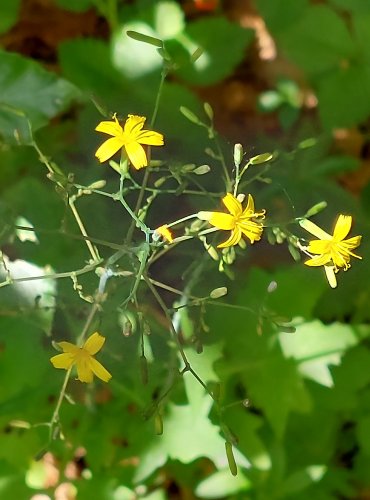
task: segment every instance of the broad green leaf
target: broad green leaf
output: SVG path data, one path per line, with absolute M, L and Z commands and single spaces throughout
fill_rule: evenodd
M 57 4 L 62 8 L 73 12 L 81 12 L 85 11 L 96 4 L 93 0 L 56 0 Z
M 56 283 L 54 279 L 45 277 L 53 273 L 53 269 L 49 266 L 42 268 L 20 259 L 11 261 L 3 254 L 3 262 L 7 265 L 5 270 L 3 266 L 0 270 L 0 278 L 3 282 L 8 276 L 15 281 L 6 287 L 0 288 L 1 304 L 1 309 L 10 311 L 13 310 L 15 314 L 22 311 L 24 317 L 44 330 L 45 334 L 50 334 L 55 307 Z M 42 279 L 34 280 L 29 280 L 33 277 L 39 277 Z
M 0 375 L 2 380 L 8 381 L 0 387 L 1 402 L 27 389 L 31 391 L 42 383 L 43 378 L 48 374 L 52 373 L 52 369 L 47 352 L 42 347 L 42 340 L 43 334 L 39 326 L 32 321 L 28 319 L 26 315 L 21 315 L 17 318 L 15 315 L 19 309 L 7 306 L 6 310 L 9 316 L 12 311 L 14 317 L 2 317 L 0 325 L 0 336 L 3 347 L 0 357 Z
M 304 384 L 295 361 L 285 358 L 277 342 L 277 338 L 271 333 L 271 322 L 267 319 L 263 321 L 260 330 L 263 334 L 257 335 L 259 319 L 247 311 L 225 309 L 212 311 L 212 315 L 208 319 L 212 334 L 217 338 L 224 338 L 224 329 L 227 324 L 227 335 L 228 341 L 224 348 L 226 352 L 223 360 L 217 363 L 217 372 L 222 382 L 232 376 L 239 378 L 245 388 L 252 406 L 261 408 L 273 430 L 280 438 L 284 433 L 288 416 L 293 412 L 305 412 L 309 410 L 311 405 L 310 397 Z M 257 274 L 250 276 L 245 288 L 238 296 L 237 304 L 255 308 L 258 316 L 258 304 L 266 294 L 266 290 L 269 282 L 266 278 Z
M 103 41 L 91 38 L 77 39 L 65 41 L 59 45 L 59 57 L 63 72 L 72 82 L 85 91 L 96 93 L 103 99 L 103 103 L 111 103 L 111 93 L 114 96 L 123 91 L 122 77 L 118 71 L 112 66 L 111 59 L 111 54 L 109 46 Z
M 298 21 L 287 28 L 279 34 L 278 39 L 286 55 L 294 61 L 299 66 L 310 75 L 312 75 L 332 69 L 339 68 L 344 59 L 352 57 L 355 53 L 355 46 L 344 21 L 331 9 L 323 5 L 316 5 L 308 8 L 305 13 Z
M 339 69 L 326 75 L 319 80 L 317 84 L 317 93 L 319 101 L 319 111 L 322 122 L 326 129 L 348 127 L 353 126 L 366 119 L 370 111 L 370 67 L 355 65 L 345 69 Z
M 177 42 L 183 46 L 181 51 L 173 44 L 169 45 L 169 51 L 172 55 L 174 59 L 179 65 L 177 72 L 184 80 L 193 84 L 204 85 L 213 84 L 229 75 L 244 56 L 245 50 L 252 41 L 254 33 L 250 30 L 242 28 L 235 24 L 230 22 L 223 17 L 209 17 L 194 21 L 188 24 L 184 32 L 181 37 L 177 37 Z M 190 55 L 199 47 L 205 50 L 193 65 L 190 61 Z
M 333 175 L 356 170 L 360 165 L 360 160 L 352 156 L 348 156 L 344 155 L 341 156 L 331 155 L 321 161 L 317 164 L 313 166 L 313 171 L 318 175 Z
M 179 4 L 173 1 L 160 1 L 156 2 L 155 11 L 155 29 L 161 39 L 168 39 L 173 38 L 184 30 L 185 26 L 184 17 L 184 13 Z
M 213 424 L 208 417 L 211 405 L 209 396 L 205 395 L 198 401 L 199 405 L 196 412 L 191 405 L 180 405 L 169 404 L 164 419 L 164 432 L 143 452 L 141 461 L 136 470 L 135 481 L 141 481 L 152 473 L 169 459 L 178 460 L 183 463 L 188 464 L 202 457 L 207 457 L 219 468 L 224 468 L 226 460 L 224 440 L 221 436 L 219 427 Z M 250 464 L 241 453 L 234 449 L 235 459 L 240 466 L 246 467 Z
M 283 487 L 284 495 L 288 496 L 292 495 L 296 495 L 301 492 L 313 483 L 319 482 L 328 469 L 325 465 L 313 465 L 301 470 L 299 470 L 290 475 L 285 481 Z
M 257 5 L 258 9 L 271 32 L 275 35 L 292 25 L 297 23 L 302 16 L 303 16 L 308 5 L 308 0 L 276 0 L 272 1 L 268 0 L 257 0 Z
M 163 465 L 168 459 L 177 460 L 187 464 L 201 457 L 207 457 L 214 462 L 218 469 L 226 465 L 225 449 L 224 444 L 225 440 L 220 434 L 220 428 L 209 420 L 208 416 L 212 406 L 211 398 L 191 373 L 185 373 L 184 380 L 189 404 L 180 406 L 172 404 L 168 406 L 166 413 L 163 417 L 164 429 L 163 433 L 144 450 L 141 462 L 136 471 L 136 480 L 140 481 L 149 475 L 157 468 Z M 193 351 L 187 349 L 186 353 L 192 367 L 205 383 L 217 380 L 217 376 L 212 367 L 215 360 L 220 357 L 220 346 L 206 347 L 201 355 L 197 354 Z M 237 464 L 243 467 L 248 467 L 250 462 L 235 448 L 234 453 Z
M 228 469 L 218 471 L 199 483 L 195 491 L 195 493 L 198 497 L 208 499 L 227 497 L 250 489 L 251 483 L 240 471 L 237 476 L 230 476 L 230 470 Z
M 161 68 L 163 63 L 163 59 L 159 54 L 155 47 L 139 41 L 133 37 L 127 36 L 126 32 L 139 32 L 155 40 L 161 37 L 153 28 L 143 21 L 135 20 L 125 24 L 123 28 L 118 29 L 113 36 L 111 48 L 112 52 L 112 62 L 115 68 L 125 76 L 130 79 L 135 80 Z
M 1 5 L 0 28 L 0 33 L 4 33 L 7 31 L 16 23 L 19 11 L 20 5 L 20 0 L 2 0 Z
M 28 119 L 34 131 L 47 124 L 49 120 L 65 110 L 76 100 L 80 97 L 78 90 L 69 82 L 43 69 L 40 65 L 17 54 L 0 51 L 0 62 L 1 66 L 0 81 L 0 133 L 4 139 L 12 143 L 30 143 Z
M 357 43 L 359 47 L 361 57 L 360 62 L 368 65 L 370 62 L 370 35 L 368 27 L 370 22 L 370 4 L 361 0 L 359 0 L 362 4 L 367 6 L 367 12 L 360 12 L 353 14 L 352 19 L 352 23 L 354 31 L 354 36 Z
M 333 381 L 329 367 L 331 365 L 338 365 L 343 355 L 349 347 L 357 344 L 358 340 L 351 326 L 336 323 L 329 325 L 325 325 L 318 321 L 308 323 L 298 324 L 294 335 L 283 333 L 279 333 L 279 339 L 284 353 L 287 358 L 292 357 L 299 363 L 299 371 L 305 376 L 319 383 L 329 387 L 333 387 Z
M 6 498 L 30 498 L 34 492 L 27 487 L 24 480 L 24 475 L 20 469 L 9 464 L 5 459 L 1 459 L 0 462 L 1 475 L 0 488 L 0 496 L 5 499 Z M 4 447 L 4 442 L 2 442 L 2 443 Z
M 356 431 L 360 445 L 362 450 L 366 455 L 370 456 L 370 416 L 364 416 L 359 418 L 357 425 Z
M 370 11 L 370 5 L 368 2 L 361 0 L 329 0 L 329 3 L 333 5 L 335 7 L 341 9 L 343 9 L 343 11 L 347 11 L 355 13 L 364 14 L 369 13 Z

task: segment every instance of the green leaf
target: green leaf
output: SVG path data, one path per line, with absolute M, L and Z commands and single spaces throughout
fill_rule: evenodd
M 226 459 L 224 441 L 220 434 L 220 428 L 209 420 L 209 413 L 212 406 L 212 399 L 189 371 L 184 376 L 185 385 L 189 404 L 180 406 L 169 404 L 163 417 L 164 431 L 143 453 L 142 460 L 136 470 L 136 480 L 141 481 L 169 459 L 176 460 L 187 464 L 201 457 L 207 457 L 214 462 L 217 468 L 224 468 Z M 205 383 L 218 380 L 217 376 L 213 369 L 214 361 L 220 357 L 221 353 L 219 344 L 205 348 L 201 355 L 190 349 L 186 350 L 186 354 L 192 367 Z M 250 462 L 234 447 L 234 453 L 236 462 L 239 466 L 248 467 Z
M 356 431 L 357 431 L 358 440 L 361 445 L 362 450 L 368 455 L 370 456 L 370 416 L 364 416 L 359 418 L 357 425 Z
M 305 12 L 308 5 L 308 0 L 257 0 L 257 7 L 268 27 L 272 32 L 273 34 L 277 34 L 292 25 L 298 22 L 298 21 Z
M 47 124 L 49 120 L 68 108 L 72 102 L 80 97 L 78 90 L 70 83 L 45 70 L 40 65 L 17 54 L 0 51 L 0 62 L 1 66 L 0 79 L 0 134 L 8 141 L 14 143 L 20 142 L 28 143 L 30 139 L 28 132 L 27 120 L 29 120 L 34 131 Z
M 7 288 L 0 289 L 0 294 L 3 295 L 1 302 L 1 309 L 6 311 L 13 310 L 15 314 L 18 311 L 22 311 L 24 317 L 44 330 L 45 334 L 50 334 L 55 307 L 56 284 L 54 279 L 46 277 L 38 280 L 22 281 L 16 281 Z M 4 262 L 11 278 L 15 280 L 27 279 L 37 275 L 41 277 L 51 274 L 53 271 L 50 267 L 42 268 L 20 259 L 11 261 L 3 254 Z M 0 269 L 0 278 L 3 282 L 6 276 L 5 269 Z
M 0 389 L 1 402 L 27 389 L 31 391 L 42 383 L 43 378 L 52 372 L 52 367 L 50 363 L 46 351 L 42 348 L 41 337 L 43 335 L 39 327 L 34 325 L 32 321 L 27 321 L 27 319 L 21 316 L 18 318 L 2 318 L 0 324 L 0 338 L 3 348 L 0 357 L 0 375 L 2 380 L 7 380 L 7 383 L 2 385 Z M 17 312 L 17 308 L 13 308 L 13 314 Z M 8 305 L 8 314 L 11 310 Z M 18 404 L 22 405 L 21 400 Z
M 220 430 L 218 426 L 212 424 L 208 416 L 212 402 L 207 394 L 198 400 L 199 405 L 195 408 L 192 404 L 179 406 L 172 403 L 168 405 L 166 414 L 163 418 L 164 422 L 164 430 L 163 435 L 157 437 L 156 441 L 143 452 L 140 463 L 136 470 L 135 481 L 141 481 L 148 476 L 157 468 L 164 464 L 168 459 L 177 460 L 183 463 L 188 464 L 201 457 L 207 457 L 219 468 L 223 467 L 226 459 L 225 453 L 224 440 L 220 435 Z M 234 449 L 236 462 L 240 465 L 246 467 L 249 461 Z
M 186 81 L 193 84 L 203 85 L 207 85 L 215 83 L 230 74 L 235 67 L 243 59 L 247 46 L 252 42 L 253 36 L 253 31 L 248 29 L 244 29 L 235 24 L 230 22 L 223 17 L 210 17 L 197 20 L 188 24 L 182 38 L 178 37 L 177 40 L 183 47 L 182 52 L 173 44 L 169 45 L 168 49 L 179 66 L 177 73 Z M 203 54 L 192 65 L 189 61 L 191 56 L 198 47 L 204 50 Z
M 59 57 L 63 72 L 69 79 L 83 90 L 97 93 L 104 98 L 104 102 L 108 102 L 108 97 L 117 95 L 119 91 L 122 92 L 122 77 L 118 71 L 112 66 L 111 59 L 111 54 L 109 46 L 102 40 L 92 39 L 76 39 L 63 42 L 59 46 Z
M 356 170 L 360 165 L 360 160 L 352 156 L 348 156 L 342 155 L 343 156 L 332 155 L 322 160 L 312 167 L 313 172 L 318 175 L 333 175 Z
M 161 1 L 156 3 L 155 12 L 155 28 L 160 38 L 166 40 L 175 37 L 185 29 L 184 15 L 183 11 L 179 5 L 173 1 Z
M 361 3 L 367 5 L 368 12 L 361 12 L 357 13 L 352 16 L 352 24 L 354 31 L 356 41 L 359 47 L 361 56 L 363 61 L 368 64 L 370 63 L 370 33 L 368 28 L 370 21 L 370 3 L 360 1 Z
M 0 29 L 0 33 L 4 33 L 8 31 L 17 21 L 20 4 L 20 0 L 2 0 L 1 5 Z
M 298 22 L 293 24 L 279 34 L 278 39 L 287 56 L 291 58 L 296 64 L 309 74 L 317 74 L 340 66 L 345 58 L 351 58 L 355 52 L 355 46 L 344 21 L 331 9 L 323 5 L 316 5 L 308 8 Z
M 211 475 L 199 483 L 195 491 L 196 495 L 201 498 L 209 498 L 209 499 L 225 497 L 236 494 L 240 492 L 249 490 L 251 485 L 250 482 L 240 471 L 237 476 L 231 477 L 229 469 L 221 470 Z
M 330 387 L 334 385 L 329 366 L 340 364 L 343 355 L 349 347 L 357 344 L 358 340 L 351 326 L 336 323 L 329 325 L 325 325 L 318 321 L 313 322 L 297 325 L 295 335 L 280 333 L 279 338 L 284 353 L 287 358 L 292 357 L 299 363 L 299 370 L 302 375 L 315 381 L 320 384 Z
M 233 376 L 237 376 L 244 386 L 252 405 L 261 409 L 277 436 L 281 437 L 284 433 L 288 417 L 291 412 L 304 412 L 309 410 L 311 404 L 310 397 L 303 383 L 297 364 L 294 360 L 285 358 L 279 346 L 276 342 L 277 337 L 272 337 L 271 324 L 267 319 L 262 323 L 262 335 L 257 334 L 259 318 L 247 311 L 225 309 L 213 311 L 208 320 L 212 334 L 217 338 L 224 338 L 224 325 L 227 325 L 227 335 L 229 340 L 226 347 L 224 359 L 216 364 L 219 377 L 223 382 Z M 257 311 L 264 296 L 271 277 L 264 276 L 260 271 L 255 271 L 250 276 L 245 288 L 238 297 L 237 305 L 246 305 Z
M 370 112 L 370 68 L 357 65 L 345 69 L 341 69 L 326 75 L 317 83 L 317 93 L 319 101 L 319 111 L 322 122 L 326 129 L 330 129 L 336 127 L 348 127 L 353 126 L 366 119 Z
M 158 39 L 157 34 L 153 28 L 142 21 L 135 20 L 125 24 L 124 30 L 117 30 L 112 39 L 112 60 L 114 65 L 122 74 L 131 79 L 137 79 L 161 68 L 163 64 L 163 59 L 153 45 L 157 45 L 157 39 L 161 42 L 160 48 L 164 44 Z M 133 32 L 140 33 L 140 41 L 144 42 L 143 34 L 146 39 L 146 43 L 138 43 L 139 38 L 136 35 L 136 39 L 132 36 Z M 126 30 L 131 33 L 130 37 L 125 35 Z
M 361 14 L 370 12 L 370 5 L 368 2 L 361 0 L 329 0 L 329 3 L 338 8 L 347 11 L 355 13 L 361 13 Z
M 83 12 L 96 4 L 93 0 L 56 0 L 56 2 L 61 8 L 74 12 Z

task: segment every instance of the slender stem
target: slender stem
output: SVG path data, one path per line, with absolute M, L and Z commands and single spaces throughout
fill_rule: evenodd
M 132 218 L 133 219 L 132 224 L 137 226 L 138 227 L 147 235 L 150 231 L 148 227 L 138 218 L 136 213 L 131 209 L 125 200 L 122 194 L 124 177 L 122 176 L 121 175 L 120 182 L 119 200 L 129 214 Z M 126 238 L 126 244 L 129 244 L 129 240 L 130 239 Z
M 99 302 L 95 302 L 93 305 L 87 318 L 84 326 L 79 336 L 77 341 L 77 345 L 81 345 L 83 342 L 89 328 L 95 316 L 99 309 Z
M 158 89 L 155 103 L 154 108 L 150 122 L 150 127 L 153 128 L 155 123 L 156 118 L 158 113 L 159 105 L 164 83 L 168 72 L 165 66 L 162 70 L 160 83 Z M 149 180 L 150 170 L 146 168 L 135 207 L 134 212 L 136 216 L 140 210 L 147 185 Z M 126 242 L 128 245 L 131 241 L 135 227 L 135 218 L 133 217 L 131 224 L 127 233 Z
M 230 192 L 232 184 L 232 183 L 227 167 L 223 153 L 218 139 L 216 134 L 215 133 L 214 140 L 219 158 L 223 169 L 225 180 L 225 184 L 226 192 Z
M 191 214 L 175 221 L 166 224 L 167 227 L 171 227 L 175 225 L 177 225 L 188 220 L 195 218 L 197 218 L 197 214 Z
M 72 198 L 69 198 L 69 205 L 71 209 L 77 223 L 80 229 L 81 233 L 84 237 L 86 242 L 86 244 L 94 261 L 98 261 L 100 258 L 97 250 L 92 244 L 88 238 L 87 232 L 77 211 Z
M 16 282 L 24 282 L 45 279 L 56 279 L 70 277 L 73 275 L 81 275 L 90 272 L 98 266 L 102 262 L 101 260 L 95 263 L 86 266 L 83 268 L 75 271 L 60 273 L 56 273 L 43 275 L 35 276 L 20 278 L 11 278 L 4 282 L 0 283 L 0 288 L 9 284 Z
M 177 334 L 175 330 L 173 325 L 171 316 L 162 298 L 153 285 L 148 277 L 144 275 L 144 279 L 155 298 L 163 311 L 165 315 L 168 322 L 171 334 L 176 343 L 179 350 L 180 355 L 184 363 L 186 370 L 188 371 L 190 367 L 190 364 L 186 356 Z
M 49 442 L 52 440 L 53 436 L 53 431 L 55 426 L 59 421 L 59 413 L 62 402 L 64 398 L 67 386 L 70 376 L 72 368 L 71 366 L 67 371 L 65 375 L 64 381 L 59 395 L 58 400 L 51 419 L 50 424 Z
M 159 108 L 159 105 L 163 89 L 164 83 L 168 73 L 168 69 L 164 66 L 161 73 L 161 77 L 158 89 L 155 103 L 154 108 L 150 122 L 150 126 L 153 127 L 155 123 L 157 116 Z
M 131 300 L 135 295 L 139 286 L 141 280 L 144 274 L 148 259 L 150 251 L 150 247 L 148 241 L 147 241 L 142 254 L 141 257 L 139 269 L 137 273 L 136 278 L 134 282 L 134 284 L 128 296 L 123 302 L 120 306 L 121 307 L 125 307 Z

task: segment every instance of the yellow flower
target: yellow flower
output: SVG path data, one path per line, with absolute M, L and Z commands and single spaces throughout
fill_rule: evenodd
M 169 230 L 167 225 L 163 225 L 155 229 L 155 233 L 156 233 L 161 236 L 167 241 L 170 243 L 174 242 L 173 241 L 173 237 L 171 231 Z
M 232 246 L 238 244 L 244 234 L 252 243 L 261 239 L 263 228 L 263 224 L 258 218 L 263 219 L 265 215 L 265 209 L 259 212 L 255 212 L 254 202 L 253 197 L 249 194 L 246 208 L 243 210 L 241 202 L 229 192 L 222 200 L 225 206 L 228 210 L 229 214 L 218 212 L 199 212 L 197 217 L 202 220 L 206 220 L 212 225 L 218 229 L 223 230 L 231 230 L 231 235 L 226 241 L 218 245 L 218 249 Z
M 301 226 L 310 233 L 320 239 L 310 241 L 307 248 L 307 252 L 316 255 L 304 263 L 309 266 L 324 266 L 329 283 L 332 288 L 336 287 L 337 283 L 335 274 L 342 268 L 346 270 L 350 268 L 350 256 L 360 259 L 363 258 L 351 252 L 360 245 L 362 236 L 356 236 L 345 240 L 351 228 L 352 222 L 352 217 L 340 214 L 337 220 L 333 232 L 333 236 L 327 233 L 311 221 L 306 219 L 299 222 Z
M 106 339 L 97 332 L 94 332 L 85 342 L 82 347 L 80 347 L 65 341 L 57 343 L 62 348 L 63 353 L 52 357 L 50 360 L 54 367 L 68 370 L 74 365 L 76 365 L 78 378 L 81 382 L 91 383 L 93 379 L 93 374 L 105 382 L 108 382 L 112 377 L 110 373 L 103 367 L 101 363 L 94 359 L 93 357 L 102 347 Z
M 101 121 L 95 130 L 112 136 L 103 143 L 97 150 L 95 155 L 100 162 L 104 162 L 112 157 L 118 151 L 122 148 L 124 148 L 129 159 L 132 164 L 137 170 L 147 166 L 148 162 L 146 154 L 141 144 L 155 146 L 159 146 L 164 144 L 163 135 L 157 132 L 142 129 L 147 118 L 134 115 L 129 115 L 122 129 L 115 113 L 112 121 Z

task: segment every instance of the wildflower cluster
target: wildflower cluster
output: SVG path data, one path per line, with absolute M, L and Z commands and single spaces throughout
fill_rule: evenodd
M 218 230 L 229 232 L 228 238 L 217 245 L 218 249 L 226 250 L 237 246 L 246 248 L 245 238 L 251 245 L 262 240 L 264 228 L 269 228 L 265 209 L 256 209 L 253 194 L 237 193 L 242 177 L 250 165 L 270 160 L 273 155 L 265 154 L 251 160 L 240 170 L 243 156 L 241 145 L 236 145 L 234 153 L 235 171 L 235 180 L 229 184 L 230 189 L 221 200 L 227 211 L 200 211 L 173 222 L 168 222 L 153 230 L 148 229 L 121 197 L 121 202 L 136 223 L 146 234 L 151 233 L 153 242 L 163 241 L 166 246 L 191 238 L 197 238 L 204 243 L 207 250 L 213 258 L 218 259 L 217 250 L 205 241 L 206 235 Z M 337 219 L 332 236 L 306 217 L 293 221 L 318 239 L 307 241 L 289 234 L 289 242 L 310 258 L 303 263 L 311 267 L 324 267 L 329 284 L 334 289 L 337 285 L 336 274 L 341 270 L 349 270 L 351 257 L 362 259 L 353 252 L 361 243 L 361 235 L 346 239 L 351 229 L 352 217 L 340 214 Z M 121 152 L 120 166 L 124 164 L 131 165 L 137 170 L 150 165 L 149 153 L 144 147 L 164 145 L 164 139 L 161 133 L 143 129 L 146 118 L 130 114 L 122 127 L 115 113 L 111 121 L 101 121 L 95 130 L 111 136 L 96 150 L 96 156 L 101 163 L 111 159 L 117 152 Z M 95 331 L 81 346 L 64 341 L 57 344 L 64 352 L 51 358 L 51 362 L 55 368 L 66 369 L 69 375 L 72 368 L 76 368 L 78 381 L 90 383 L 95 375 L 106 383 L 110 380 L 111 374 L 93 357 L 104 345 L 105 338 Z M 185 228 L 184 235 L 175 238 L 170 228 L 185 222 L 190 219 L 197 219 L 200 223 L 196 229 Z M 121 191 L 122 189 L 122 169 L 111 162 L 111 166 L 121 174 Z M 281 235 L 287 238 L 286 234 L 280 231 Z M 220 264 L 220 270 L 224 269 Z M 225 262 L 221 259 L 224 267 Z

